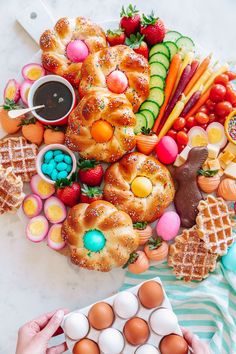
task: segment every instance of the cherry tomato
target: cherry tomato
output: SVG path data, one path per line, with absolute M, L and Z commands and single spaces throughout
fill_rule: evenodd
M 176 140 L 177 133 L 178 132 L 173 129 L 170 129 L 167 134 L 167 135 L 171 137 L 175 140 Z
M 226 86 L 229 81 L 229 79 L 228 75 L 224 74 L 220 74 L 222 75 L 217 76 L 214 81 L 215 84 L 223 84 L 221 85 Z
M 195 116 L 195 120 L 200 124 L 205 124 L 209 122 L 209 118 L 207 114 L 202 112 L 198 112 Z
M 177 134 L 177 135 L 176 139 L 178 144 L 181 145 L 187 145 L 188 141 L 188 136 L 186 132 L 184 131 L 179 131 Z
M 191 117 L 187 118 L 186 122 L 186 126 L 189 128 L 193 128 L 192 127 L 197 125 L 197 123 L 194 117 L 193 116 L 189 116 Z
M 224 117 L 228 116 L 231 111 L 232 111 L 232 107 L 231 103 L 227 101 L 222 101 L 224 102 L 220 102 L 216 104 L 215 110 L 216 114 L 220 116 L 220 117 Z
M 204 105 L 201 107 L 200 108 L 198 112 L 202 112 L 208 114 L 209 112 L 208 108 Z
M 208 125 L 207 123 L 203 124 L 200 124 L 200 127 L 204 129 L 205 131 Z
M 214 84 L 216 85 L 213 85 L 210 91 L 210 93 L 209 98 L 214 102 L 220 102 L 224 100 L 226 93 L 226 89 L 223 85 L 219 84 Z
M 178 144 L 178 153 L 181 153 L 183 149 L 184 149 L 186 145 L 182 145 Z
M 225 121 L 225 117 L 222 117 L 218 119 L 218 121 L 220 124 L 224 125 Z
M 185 118 L 181 117 L 180 117 L 176 119 L 173 125 L 173 128 L 178 131 L 184 128 L 186 123 L 186 122 Z
M 206 101 L 206 107 L 208 108 L 209 112 L 213 112 L 215 107 L 215 104 L 217 104 L 209 99 Z
M 234 107 L 236 104 L 236 92 L 233 88 L 230 83 L 226 86 L 226 91 L 225 100 L 229 101 Z
M 217 115 L 216 117 L 215 113 L 211 113 L 211 115 L 210 113 L 208 117 L 209 119 L 209 123 L 211 123 L 217 120 Z
M 236 78 L 236 73 L 229 71 L 228 70 L 225 74 L 227 75 L 230 81 L 233 80 L 235 80 Z

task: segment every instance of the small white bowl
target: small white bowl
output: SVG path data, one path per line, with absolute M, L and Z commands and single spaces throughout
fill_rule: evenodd
M 43 147 L 39 152 L 36 159 L 36 166 L 37 172 L 40 177 L 47 182 L 51 184 L 55 184 L 55 181 L 51 180 L 50 178 L 43 174 L 42 170 L 41 172 L 41 167 L 43 163 L 43 158 L 46 152 L 50 150 L 61 150 L 68 154 L 72 159 L 72 169 L 70 173 L 67 177 L 68 178 L 70 178 L 72 174 L 76 171 L 77 161 L 76 163 L 76 158 L 73 152 L 65 146 L 61 144 L 51 144 Z

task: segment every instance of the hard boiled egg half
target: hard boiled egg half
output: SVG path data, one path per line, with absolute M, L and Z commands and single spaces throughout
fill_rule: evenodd
M 219 146 L 220 149 L 224 147 L 225 146 L 227 142 L 227 138 L 225 134 L 224 127 L 223 125 L 218 122 L 212 122 L 212 123 L 208 125 L 207 129 L 205 131 L 202 127 L 196 126 L 191 128 L 188 133 L 188 137 L 189 141 L 188 144 L 192 147 L 202 146 L 206 146 L 209 144 Z

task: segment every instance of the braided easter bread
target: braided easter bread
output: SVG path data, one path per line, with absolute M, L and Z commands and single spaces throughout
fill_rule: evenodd
M 80 75 L 82 62 L 89 53 L 93 53 L 102 49 L 107 46 L 105 34 L 101 27 L 82 17 L 78 17 L 74 19 L 65 17 L 58 20 L 53 30 L 47 30 L 40 36 L 40 45 L 42 52 L 42 63 L 45 69 L 53 73 L 64 77 L 74 85 L 78 86 L 80 79 Z M 68 47 L 72 42 L 79 40 L 78 47 L 73 45 L 73 49 Z
M 125 264 L 129 258 L 130 253 L 134 251 L 138 246 L 138 236 L 136 232 L 133 228 L 132 220 L 127 214 L 121 211 L 111 204 L 105 201 L 96 201 L 89 204 L 81 203 L 70 209 L 66 220 L 63 224 L 62 231 L 64 237 L 70 249 L 72 263 L 84 268 L 106 272 L 115 267 L 119 267 Z
M 106 162 L 112 162 L 116 161 L 126 153 L 134 148 L 136 142 L 134 132 L 134 127 L 136 123 L 136 119 L 131 106 L 125 95 L 112 94 L 105 89 L 97 89 L 90 92 L 81 100 L 76 108 L 72 112 L 69 118 L 65 142 L 71 150 L 78 151 L 83 158 L 90 159 L 94 159 Z
M 117 45 L 117 46 L 106 48 L 96 53 L 89 55 L 83 64 L 81 71 L 81 80 L 79 90 L 80 96 L 82 97 L 91 89 L 95 87 L 100 87 L 107 88 L 107 78 L 109 74 L 116 70 L 119 70 L 125 74 L 128 80 L 128 84 L 127 88 L 124 92 L 129 101 L 131 102 L 134 112 L 138 111 L 139 107 L 143 101 L 145 101 L 149 94 L 149 89 L 150 71 L 148 61 L 141 55 L 136 53 L 129 47 L 122 45 Z
M 173 181 L 167 168 L 161 164 L 158 160 L 153 157 L 136 152 L 125 155 L 119 162 L 114 163 L 106 170 L 105 177 L 104 196 L 106 200 L 112 203 L 120 210 L 122 210 L 129 214 L 133 222 L 153 222 L 161 215 L 163 211 L 173 200 L 175 191 Z

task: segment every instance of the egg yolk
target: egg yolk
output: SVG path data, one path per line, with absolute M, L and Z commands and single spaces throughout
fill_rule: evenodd
M 198 134 L 194 136 L 193 136 L 191 140 L 191 143 L 192 147 L 206 146 L 208 145 L 208 141 L 206 136 Z
M 42 72 L 40 68 L 33 68 L 29 70 L 27 74 L 28 78 L 29 79 L 33 81 L 37 80 L 41 75 Z
M 217 128 L 211 128 L 208 132 L 208 138 L 210 143 L 213 144 L 217 144 L 221 142 L 223 136 L 221 135 L 223 135 L 221 130 Z
M 135 196 L 143 198 L 148 197 L 152 191 L 152 184 L 150 180 L 148 178 L 144 177 L 136 177 L 133 181 L 131 185 L 131 189 Z
M 40 180 L 38 183 L 38 184 L 37 188 L 40 193 L 42 196 L 46 196 L 49 195 L 51 190 L 52 190 L 53 186 L 53 185 L 50 184 L 43 180 Z
M 15 96 L 16 90 L 14 86 L 9 86 L 7 89 L 6 93 L 6 97 L 11 100 L 13 100 Z
M 24 207 L 28 215 L 29 216 L 34 215 L 36 208 L 35 202 L 31 199 L 27 199 L 24 203 Z
M 44 225 L 42 221 L 36 221 L 32 223 L 31 223 L 30 227 L 30 231 L 31 235 L 35 236 L 39 236 L 43 233 L 44 229 Z
M 53 229 L 50 234 L 50 238 L 53 242 L 58 243 L 64 242 L 63 241 L 63 240 L 61 232 L 61 227 L 57 227 Z
M 58 220 L 62 218 L 63 214 L 63 212 L 60 206 L 56 205 L 51 205 L 53 206 L 48 207 L 47 214 L 48 212 L 48 218 L 52 220 Z
M 103 120 L 99 120 L 94 122 L 91 128 L 91 134 L 94 140 L 99 143 L 103 143 L 107 142 L 112 138 L 113 134 L 113 128 L 109 122 Z

